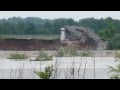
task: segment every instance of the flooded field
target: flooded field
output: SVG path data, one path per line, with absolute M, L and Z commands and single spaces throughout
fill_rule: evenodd
M 56 75 L 53 75 L 52 79 L 109 79 L 110 77 L 109 73 L 108 75 L 109 68 L 108 70 L 108 65 L 113 66 L 117 65 L 116 64 L 113 57 L 94 57 L 96 58 L 90 57 L 63 57 L 61 58 L 55 57 L 54 56 L 53 61 L 42 61 L 44 62 L 36 61 L 32 61 L 26 60 L 20 61 L 16 61 L 3 58 L 0 58 L 0 79 L 39 79 L 39 78 L 35 73 L 35 71 L 43 71 L 46 66 L 53 65 L 57 71 Z M 73 69 L 74 67 L 74 74 L 72 73 Z M 57 68 L 56 66 L 57 64 Z M 79 73 L 78 71 L 79 69 Z

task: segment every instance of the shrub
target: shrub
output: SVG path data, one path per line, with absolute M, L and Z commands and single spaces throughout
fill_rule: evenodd
M 10 59 L 27 59 L 28 57 L 24 54 L 15 53 L 11 53 L 9 57 L 7 58 Z
M 52 75 L 53 71 L 53 66 L 51 65 L 52 66 L 45 67 L 45 71 L 43 72 L 36 72 L 37 75 L 42 79 L 50 79 Z
M 114 52 L 115 56 L 115 61 L 120 61 L 120 53 L 116 51 Z
M 93 55 L 94 54 L 90 51 L 85 50 L 81 52 L 80 55 L 80 56 L 84 57 L 88 57 Z
M 78 51 L 75 47 L 71 46 L 65 49 L 66 56 L 70 56 L 70 57 L 74 56 L 78 56 Z
M 41 50 L 39 54 L 36 58 L 36 61 L 47 61 L 52 60 L 52 56 L 50 56 L 47 54 L 42 50 L 42 52 Z
M 61 57 L 65 57 L 63 56 L 67 57 L 78 56 L 79 54 L 78 55 L 78 50 L 74 47 L 72 46 L 71 46 L 64 48 L 60 48 L 58 52 L 58 56 Z
M 116 73 L 112 75 L 111 78 L 112 79 L 120 79 L 120 64 L 117 64 L 119 65 L 115 65 L 117 66 L 115 67 L 108 66 L 110 70 L 109 73 Z
M 62 57 L 64 57 L 64 48 L 60 48 L 58 51 L 57 56 Z
M 115 66 L 117 67 L 108 66 L 110 70 L 109 73 L 113 73 L 113 76 L 112 74 L 111 79 L 120 79 L 120 52 L 119 54 L 116 50 L 115 53 L 115 62 L 117 62 L 119 63 Z

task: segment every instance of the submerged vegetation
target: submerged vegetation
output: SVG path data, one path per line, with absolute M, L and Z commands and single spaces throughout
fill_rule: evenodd
M 9 57 L 7 58 L 10 59 L 17 59 L 15 60 L 19 59 L 17 60 L 22 59 L 27 59 L 28 57 L 24 54 L 15 53 L 11 53 Z
M 74 46 L 70 46 L 65 48 L 60 48 L 58 51 L 57 56 L 62 57 L 68 57 L 79 56 L 79 54 L 77 48 L 74 47 Z
M 79 50 L 73 46 L 71 46 L 64 48 L 60 48 L 58 51 L 57 56 L 62 57 L 71 57 L 75 56 L 88 57 L 93 56 L 93 52 L 88 50 L 83 50 L 79 52 Z
M 38 53 L 40 54 L 36 57 L 36 61 L 48 61 L 52 60 L 52 54 L 50 57 L 46 52 L 45 54 L 44 50 L 42 50 Z
M 88 57 L 93 56 L 93 55 L 92 51 L 86 50 L 82 50 L 84 51 L 80 52 L 80 56 L 83 57 Z

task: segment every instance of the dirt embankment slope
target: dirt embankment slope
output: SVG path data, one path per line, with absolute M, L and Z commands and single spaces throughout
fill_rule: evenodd
M 57 40 L 48 40 L 34 39 L 29 40 L 27 39 L 0 39 L 0 50 L 5 50 L 3 51 L 7 50 L 6 51 L 10 50 L 15 51 L 37 51 L 42 49 L 49 50 L 56 50 L 60 48 L 61 47 L 65 47 L 69 46 L 69 45 L 65 43 L 61 43 L 59 39 Z M 87 47 L 91 47 L 93 45 L 88 45 L 81 43 L 79 43 L 74 46 L 78 48 L 78 49 L 82 49 Z
M 39 50 L 44 48 L 45 49 L 50 49 L 48 50 L 57 49 L 60 45 L 60 41 L 58 40 L 41 40 L 37 39 L 39 40 L 35 39 L 28 40 L 26 39 L 1 39 L 0 42 L 0 50 L 24 50 L 22 51 L 26 50 L 24 51 L 29 50 Z

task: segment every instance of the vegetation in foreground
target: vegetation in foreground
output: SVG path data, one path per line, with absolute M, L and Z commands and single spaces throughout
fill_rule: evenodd
M 51 65 L 52 66 L 45 67 L 45 71 L 41 72 L 34 72 L 42 79 L 50 79 L 52 75 L 53 71 L 53 66 Z
M 117 62 L 117 63 L 116 67 L 114 67 L 108 66 L 110 70 L 109 73 L 112 74 L 110 78 L 113 79 L 120 79 L 120 53 L 117 51 L 114 52 L 115 56 L 115 62 Z M 54 71 L 56 70 L 52 67 L 54 66 L 47 66 L 49 67 L 45 67 L 44 71 L 36 72 L 35 73 L 42 79 L 51 79 L 52 75 L 53 75 L 53 71 Z M 13 58 L 11 59 L 19 59 L 17 58 L 22 59 L 23 59 L 22 56 L 23 58 L 23 54 L 16 53 L 13 53 L 9 55 Z M 86 51 L 82 53 L 86 53 L 84 54 L 83 55 L 83 56 L 87 56 L 92 54 L 90 53 L 92 52 Z M 74 73 L 74 65 L 72 69 L 73 71 L 73 75 Z M 79 72 L 81 65 L 80 63 L 80 66 L 78 70 L 78 72 Z M 39 52 L 41 53 L 42 52 L 43 54 L 44 51 Z M 87 65 L 87 62 L 86 63 Z
M 117 63 L 116 67 L 108 66 L 110 70 L 109 73 L 110 74 L 112 74 L 111 79 L 120 79 L 120 53 L 116 51 L 115 52 L 115 62 L 117 62 Z

